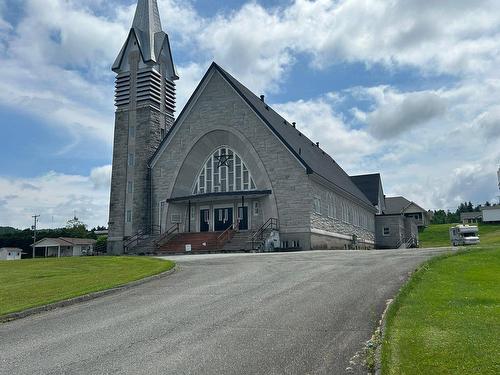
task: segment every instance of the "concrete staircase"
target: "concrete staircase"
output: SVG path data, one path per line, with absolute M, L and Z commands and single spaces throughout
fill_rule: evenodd
M 158 236 L 156 235 L 151 235 L 149 236 L 143 236 L 139 242 L 132 248 L 129 249 L 128 254 L 148 254 L 155 253 L 156 251 L 156 246 L 155 242 Z
M 180 233 L 174 236 L 165 243 L 159 246 L 155 251 L 159 253 L 185 253 L 185 244 L 191 244 L 191 253 L 199 253 L 217 251 L 217 238 L 223 232 L 200 232 L 198 233 Z
M 225 243 L 222 249 L 224 251 L 230 252 L 239 251 L 246 251 L 250 250 L 251 246 L 248 241 L 251 235 L 250 232 L 235 232 L 232 238 Z

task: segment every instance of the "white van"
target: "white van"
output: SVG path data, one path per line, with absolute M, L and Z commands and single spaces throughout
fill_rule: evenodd
M 468 245 L 479 244 L 480 242 L 478 231 L 479 231 L 477 226 L 463 225 L 457 225 L 450 228 L 449 233 L 450 231 L 450 239 L 453 246 L 464 245 Z

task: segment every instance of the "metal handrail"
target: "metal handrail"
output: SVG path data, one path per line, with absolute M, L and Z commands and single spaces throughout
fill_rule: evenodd
M 177 232 L 178 234 L 179 230 L 179 223 L 176 223 L 167 230 L 167 231 L 160 235 L 160 237 L 155 241 L 155 245 L 157 246 L 166 239 L 168 240 L 169 237 L 173 234 Z
M 255 242 L 262 242 L 263 240 L 263 236 L 264 232 L 270 229 L 271 230 L 279 230 L 279 220 L 276 218 L 270 218 L 250 237 L 250 241 L 252 244 L 252 250 L 256 249 L 255 248 Z
M 134 243 L 134 241 L 136 246 L 139 243 L 143 236 L 148 235 L 153 235 L 156 233 L 154 232 L 159 232 L 160 228 L 158 225 L 152 225 L 152 226 L 138 230 L 135 234 L 127 239 L 127 242 L 124 243 L 124 252 L 127 253 L 128 251 Z
M 226 242 L 230 240 L 234 234 L 237 223 L 233 223 L 227 228 L 217 237 L 216 242 L 217 247 L 219 247 L 220 244 L 223 239 L 224 236 L 227 236 L 227 239 L 223 242 Z

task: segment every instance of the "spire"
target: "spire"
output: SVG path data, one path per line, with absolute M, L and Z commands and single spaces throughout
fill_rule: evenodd
M 162 54 L 166 57 L 168 68 L 168 78 L 172 80 L 178 79 L 173 62 L 168 36 L 162 29 L 157 0 L 138 0 L 137 6 L 130 33 L 126 41 L 112 67 L 112 70 L 118 73 L 121 71 L 123 59 L 127 52 L 127 47 L 131 39 L 135 36 L 144 63 L 148 64 L 153 63 L 159 63 Z
M 138 3 L 135 14 L 132 27 L 133 28 L 140 30 L 150 36 L 162 31 L 160 18 L 158 9 L 157 0 L 139 0 Z
M 156 61 L 155 46 L 155 42 L 156 40 L 155 35 L 162 32 L 161 24 L 157 2 L 157 0 L 139 0 L 138 3 L 132 26 L 139 40 L 145 61 L 150 60 Z

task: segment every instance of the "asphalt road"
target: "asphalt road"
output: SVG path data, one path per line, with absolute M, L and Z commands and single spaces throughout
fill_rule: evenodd
M 361 251 L 319 251 L 273 254 L 203 255 L 173 257 L 180 267 L 174 274 L 112 295 L 0 325 L 0 374 L 113 374 L 327 374 L 366 373 L 355 359 L 355 364 L 349 362 L 370 337 L 385 306 L 387 299 L 394 296 L 410 271 L 427 258 L 445 250 L 423 250 Z

